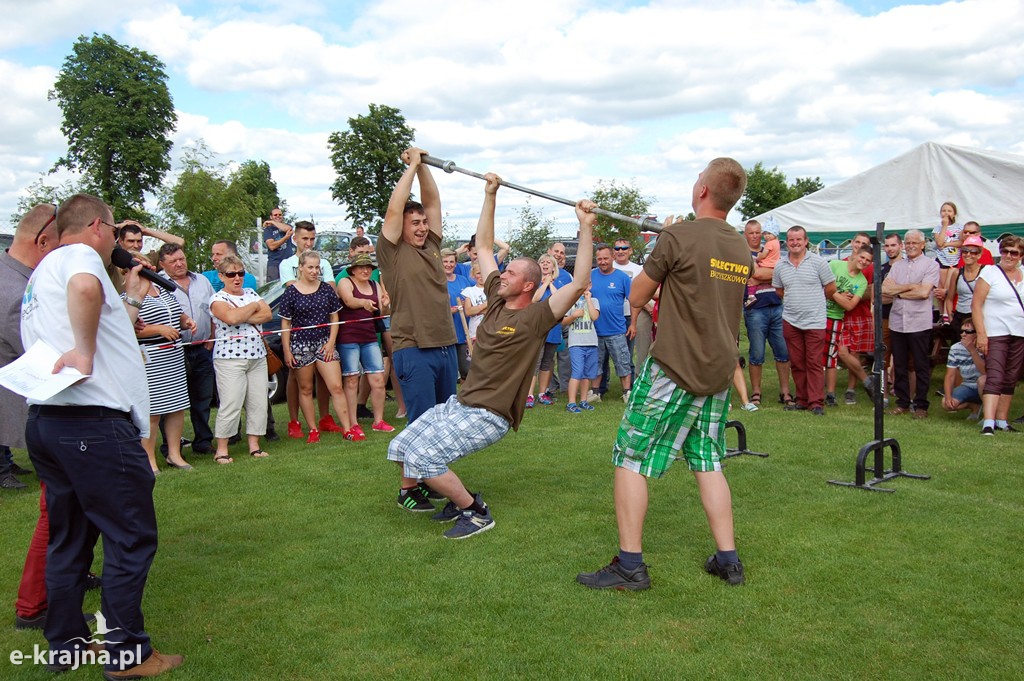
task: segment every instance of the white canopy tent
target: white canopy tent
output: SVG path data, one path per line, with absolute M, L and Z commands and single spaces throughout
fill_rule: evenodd
M 908 152 L 835 185 L 823 189 L 756 217 L 762 224 L 772 215 L 783 231 L 794 224 L 807 228 L 812 244 L 825 239 L 837 244 L 851 238 L 858 231 L 874 232 L 876 223 L 884 221 L 886 231 L 903 231 L 913 228 L 922 229 L 928 237 L 937 224 L 940 205 L 947 200 L 958 206 L 958 222 L 973 220 L 981 224 L 985 237 L 993 238 L 1005 233 L 1024 234 L 1024 156 L 928 142 Z

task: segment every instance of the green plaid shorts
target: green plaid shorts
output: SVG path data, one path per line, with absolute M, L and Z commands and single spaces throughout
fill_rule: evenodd
M 691 471 L 705 472 L 722 470 L 722 458 L 726 451 L 725 424 L 727 419 L 731 387 L 711 396 L 698 396 L 687 393 L 666 375 L 657 362 L 648 357 L 633 387 L 613 448 L 613 465 L 654 478 L 662 477 L 681 451 Z

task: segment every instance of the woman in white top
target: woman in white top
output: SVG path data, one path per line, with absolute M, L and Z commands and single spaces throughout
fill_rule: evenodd
M 217 267 L 218 275 L 225 287 L 211 298 L 210 311 L 215 327 L 216 340 L 213 355 L 219 398 L 220 402 L 215 425 L 217 449 L 214 459 L 217 463 L 228 464 L 234 462 L 228 453 L 228 439 L 237 431 L 242 405 L 246 410 L 246 429 L 250 454 L 254 457 L 265 457 L 269 454 L 261 449 L 260 437 L 266 433 L 268 372 L 261 324 L 272 319 L 272 313 L 268 305 L 253 289 L 243 289 L 244 265 L 236 255 L 226 255 Z
M 1024 364 L 1024 270 L 1021 266 L 1024 238 L 1009 235 L 1000 242 L 1000 261 L 997 267 L 985 267 L 976 283 L 972 304 L 973 320 L 977 334 L 976 347 L 985 356 L 987 376 L 982 396 L 983 418 L 982 435 L 993 435 L 996 430 L 1014 431 L 1007 421 L 1011 400 L 1018 377 Z

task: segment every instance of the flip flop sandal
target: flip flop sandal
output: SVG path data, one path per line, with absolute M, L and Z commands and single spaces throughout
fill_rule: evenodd
M 264 458 L 270 456 L 268 453 L 260 449 L 250 451 L 250 456 L 257 458 Z
M 229 455 L 226 454 L 222 455 L 214 455 L 214 461 L 219 464 L 224 465 L 233 463 L 233 459 Z
M 760 407 L 761 401 L 761 392 L 754 392 L 750 397 L 750 402 Z

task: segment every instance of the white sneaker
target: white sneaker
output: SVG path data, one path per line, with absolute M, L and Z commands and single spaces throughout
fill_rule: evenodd
M 630 391 L 628 390 L 623 393 L 622 398 L 622 399 L 624 403 L 628 403 L 630 395 Z
M 593 391 L 589 391 L 587 397 L 586 401 L 589 403 L 594 403 L 601 402 L 601 398 L 600 394 Z
M 758 406 L 751 402 L 749 402 L 743 405 L 742 405 L 741 409 L 748 412 L 754 412 L 759 410 Z

